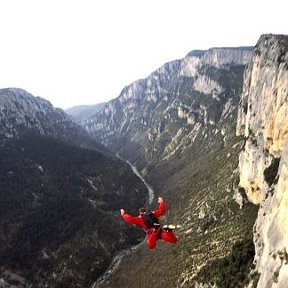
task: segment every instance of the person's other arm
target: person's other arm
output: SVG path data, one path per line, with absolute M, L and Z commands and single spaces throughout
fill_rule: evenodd
M 159 206 L 157 210 L 153 211 L 154 214 L 157 218 L 165 214 L 165 213 L 167 209 L 166 203 L 164 201 L 162 197 L 158 197 L 158 200 Z
M 140 219 L 137 215 L 136 217 L 132 216 L 127 213 L 126 213 L 124 209 L 120 209 L 120 213 L 124 221 L 130 224 L 140 225 L 141 227 L 140 221 Z

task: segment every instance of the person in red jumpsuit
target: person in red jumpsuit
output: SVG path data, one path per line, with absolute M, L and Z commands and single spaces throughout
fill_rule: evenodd
M 173 229 L 164 229 L 161 227 L 161 223 L 158 227 L 148 228 L 146 226 L 144 220 L 144 214 L 148 211 L 144 208 L 140 208 L 139 211 L 139 215 L 137 216 L 132 216 L 126 213 L 124 209 L 120 209 L 121 217 L 122 215 L 123 220 L 130 224 L 133 224 L 139 226 L 144 230 L 146 231 L 146 233 L 147 245 L 149 249 L 154 249 L 156 245 L 156 240 L 161 239 L 167 242 L 175 244 L 177 241 L 177 239 L 172 230 Z M 159 197 L 158 200 L 159 205 L 158 209 L 151 212 L 152 213 L 158 218 L 163 215 L 164 215 L 167 209 L 166 203 L 164 201 L 162 197 Z

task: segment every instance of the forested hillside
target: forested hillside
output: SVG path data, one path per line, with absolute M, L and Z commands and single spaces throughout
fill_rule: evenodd
M 25 92 L 16 90 L 13 95 L 2 90 L 0 94 L 1 109 L 5 111 L 1 115 L 2 125 L 0 129 L 0 275 L 2 287 L 9 287 L 13 284 L 19 287 L 26 287 L 30 284 L 34 287 L 82 287 L 88 287 L 108 266 L 115 252 L 143 239 L 143 233 L 131 233 L 131 227 L 124 226 L 119 220 L 119 209 L 125 205 L 132 208 L 143 205 L 147 198 L 147 189 L 127 164 L 111 154 L 73 122 L 63 112 L 53 109 L 52 105 Z

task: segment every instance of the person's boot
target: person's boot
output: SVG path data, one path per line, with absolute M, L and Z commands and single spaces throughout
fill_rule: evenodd
M 163 230 L 164 228 L 167 232 L 170 231 L 171 231 L 182 226 L 179 225 L 169 224 L 166 225 L 163 225 Z

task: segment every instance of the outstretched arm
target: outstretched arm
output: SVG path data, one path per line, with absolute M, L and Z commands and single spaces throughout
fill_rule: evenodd
M 164 215 L 167 209 L 166 203 L 164 201 L 162 197 L 158 197 L 158 201 L 159 205 L 158 209 L 152 212 L 154 213 L 156 217 L 160 217 L 160 216 Z
M 126 213 L 124 209 L 120 209 L 120 213 L 124 221 L 130 224 L 140 225 L 140 218 L 136 216 L 137 217 L 134 217 Z

